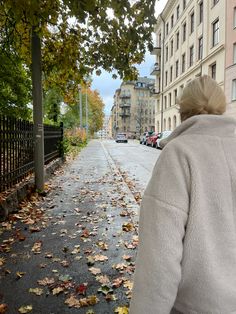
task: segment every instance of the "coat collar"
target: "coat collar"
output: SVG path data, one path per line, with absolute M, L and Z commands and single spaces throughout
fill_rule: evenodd
M 221 137 L 236 137 L 236 119 L 225 115 L 215 115 L 205 114 L 203 115 L 199 115 L 193 116 L 189 118 L 183 122 L 174 130 L 168 138 L 164 139 L 160 142 L 160 146 L 163 148 L 164 146 L 176 137 L 188 134 L 196 134 L 209 135 Z

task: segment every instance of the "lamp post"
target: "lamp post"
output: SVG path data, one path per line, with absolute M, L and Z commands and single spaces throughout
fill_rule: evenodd
M 86 138 L 88 138 L 88 126 L 89 128 L 88 123 L 88 99 L 87 86 L 86 87 Z

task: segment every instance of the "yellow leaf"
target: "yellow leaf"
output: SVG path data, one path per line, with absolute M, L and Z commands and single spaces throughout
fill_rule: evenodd
M 61 287 L 56 287 L 58 288 L 54 288 L 52 291 L 53 296 L 54 295 L 58 295 L 60 293 L 64 291 L 65 290 Z
M 30 288 L 29 291 L 31 293 L 33 293 L 39 296 L 43 294 L 43 289 L 39 288 Z
M 129 314 L 129 310 L 127 306 L 122 306 L 124 307 L 118 307 L 115 309 L 115 313 L 120 314 Z
M 25 305 L 27 306 L 22 306 L 18 309 L 19 313 L 23 314 L 31 312 L 33 310 L 33 306 L 31 305 Z

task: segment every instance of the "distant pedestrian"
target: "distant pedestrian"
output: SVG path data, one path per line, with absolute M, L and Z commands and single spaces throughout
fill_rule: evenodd
M 185 88 L 179 100 L 180 114 L 182 122 L 165 141 L 165 146 L 154 169 L 152 177 L 145 191 L 141 208 L 139 233 L 140 241 L 136 265 L 133 295 L 131 302 L 130 314 L 167 314 L 171 313 L 198 314 L 231 314 L 236 313 L 236 119 L 222 114 L 226 111 L 226 103 L 225 96 L 220 86 L 208 76 L 203 76 L 191 81 Z

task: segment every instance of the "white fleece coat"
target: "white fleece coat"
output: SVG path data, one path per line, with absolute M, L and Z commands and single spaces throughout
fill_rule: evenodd
M 172 133 L 155 166 L 152 177 L 145 192 L 141 208 L 139 233 L 140 239 L 136 267 L 133 295 L 131 302 L 130 314 L 166 314 L 173 313 L 196 314 L 229 314 L 236 313 L 236 120 L 230 117 L 213 115 L 200 115 L 191 117 L 185 121 Z

